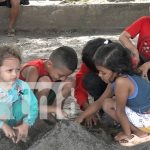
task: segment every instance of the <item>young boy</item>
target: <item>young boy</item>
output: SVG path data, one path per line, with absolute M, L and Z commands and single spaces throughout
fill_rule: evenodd
M 89 93 L 94 99 L 95 102 L 101 95 L 102 95 L 106 88 L 107 84 L 98 76 L 98 72 L 96 68 L 92 59 L 93 59 L 93 56 L 99 47 L 105 44 L 112 43 L 110 42 L 112 41 L 101 38 L 97 38 L 87 42 L 83 49 L 82 54 L 82 59 L 83 63 L 82 63 L 80 68 L 76 75 L 76 81 L 75 92 L 75 96 L 79 105 L 80 105 L 80 108 L 85 111 L 89 105 L 88 96 Z M 95 115 L 94 115 L 87 118 L 86 117 L 85 124 L 90 127 L 91 127 L 93 122 L 95 124 L 96 124 Z
M 45 112 L 52 113 L 52 112 L 57 114 L 55 115 L 62 115 L 61 110 L 63 100 L 70 94 L 70 91 L 72 87 L 72 82 L 68 80 L 67 79 L 68 76 L 74 72 L 77 67 L 77 55 L 74 49 L 71 48 L 66 46 L 62 46 L 53 51 L 50 56 L 49 59 L 39 59 L 27 62 L 23 67 L 20 73 L 20 79 L 21 79 L 27 82 L 34 91 L 39 101 L 40 108 L 40 112 L 48 114 Z M 57 104 L 57 108 L 56 106 L 48 106 L 47 108 L 47 104 L 49 105 L 54 104 L 54 102 L 55 98 L 57 101 L 55 101 L 55 105 Z M 59 83 L 60 81 L 63 81 L 60 86 Z M 62 116 L 58 116 L 59 118 L 64 117 Z M 42 119 L 46 119 L 45 117 Z
M 140 66 L 140 70 L 142 71 L 142 75 L 150 80 L 150 72 L 148 71 L 150 68 L 150 61 L 149 63 L 150 55 L 150 17 L 148 16 L 143 16 L 134 22 L 122 32 L 119 38 L 120 42 L 126 47 L 132 51 L 136 59 L 136 64 L 142 65 Z M 135 38 L 138 34 L 139 35 L 137 44 L 137 48 L 132 42 L 131 39 Z M 150 12 L 150 8 L 149 6 L 149 10 Z

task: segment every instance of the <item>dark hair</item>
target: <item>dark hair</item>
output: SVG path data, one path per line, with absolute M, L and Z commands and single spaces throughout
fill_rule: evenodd
M 84 47 L 82 51 L 82 61 L 85 63 L 87 67 L 91 69 L 92 71 L 97 72 L 98 72 L 93 61 L 93 57 L 95 53 L 98 48 L 99 47 L 105 44 L 112 43 L 112 42 L 111 40 L 107 40 L 103 38 L 98 38 L 91 40 L 87 42 L 87 43 Z
M 107 68 L 108 69 L 112 70 L 114 72 L 124 74 L 128 74 L 130 75 L 135 74 L 140 75 L 140 74 L 136 69 L 136 67 L 134 70 L 131 58 L 131 53 L 128 49 L 124 48 L 121 44 L 117 43 L 110 43 L 112 44 L 105 45 L 100 47 L 95 54 L 93 59 L 96 66 L 102 66 Z
M 21 57 L 20 51 L 19 51 L 12 47 L 8 46 L 0 46 L 0 66 L 2 66 L 4 60 L 8 58 L 13 58 L 11 57 L 16 58 L 21 62 L 21 60 L 22 62 Z
M 70 47 L 66 46 L 63 46 L 58 48 L 52 52 L 49 59 L 54 63 L 54 66 L 59 67 L 63 66 L 62 65 L 66 67 L 73 72 L 77 68 L 78 60 L 77 55 L 74 49 Z

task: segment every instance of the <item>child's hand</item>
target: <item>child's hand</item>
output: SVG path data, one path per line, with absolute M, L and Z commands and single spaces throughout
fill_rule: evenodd
M 89 117 L 85 119 L 85 126 L 89 128 L 93 127 L 92 126 L 97 124 L 97 119 L 95 114 L 93 115 L 92 115 Z
M 76 118 L 75 121 L 76 122 L 80 124 L 82 123 L 84 119 L 80 116 Z
M 15 132 L 10 126 L 4 123 L 2 127 L 2 129 L 5 134 L 5 136 L 11 139 L 12 139 L 12 140 L 15 144 L 15 136 L 16 138 Z
M 20 140 L 24 141 L 24 139 L 26 139 L 28 135 L 28 131 L 29 127 L 27 124 L 24 123 L 16 127 L 12 127 L 16 130 L 17 137 L 16 142 L 17 144 Z
M 142 71 L 142 77 L 146 78 L 147 79 L 148 79 L 147 74 L 148 71 L 150 67 L 150 63 L 149 62 L 145 63 L 138 68 Z

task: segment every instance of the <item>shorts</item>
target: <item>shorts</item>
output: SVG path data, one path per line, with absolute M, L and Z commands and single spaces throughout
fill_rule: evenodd
M 150 133 L 150 114 L 144 114 L 138 113 L 134 111 L 128 107 L 125 107 L 125 111 L 128 118 L 131 123 L 136 127 L 143 131 L 148 132 Z

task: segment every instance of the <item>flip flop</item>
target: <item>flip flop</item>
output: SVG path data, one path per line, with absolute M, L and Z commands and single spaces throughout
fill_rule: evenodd
M 8 35 L 7 33 L 8 37 L 14 37 L 15 35 L 15 30 L 13 29 L 9 29 L 8 31 Z
M 147 135 L 149 136 L 143 137 L 139 137 L 134 134 L 131 134 L 131 138 L 126 138 L 119 141 L 120 145 L 129 147 L 138 145 L 146 142 L 150 141 L 150 134 Z

